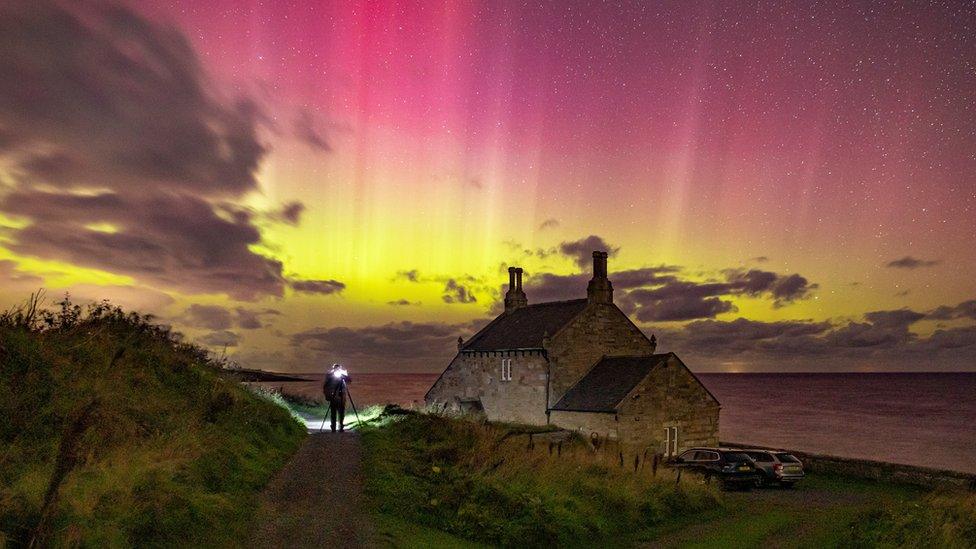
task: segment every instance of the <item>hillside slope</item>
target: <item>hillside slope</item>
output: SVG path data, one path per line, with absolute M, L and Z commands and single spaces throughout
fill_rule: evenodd
M 34 313 L 33 307 L 0 316 L 0 428 L 0 546 L 21 544 L 106 546 L 183 545 L 231 546 L 246 538 L 260 488 L 300 445 L 306 432 L 285 410 L 256 396 L 221 375 L 219 366 L 199 348 L 181 343 L 165 329 L 151 325 L 147 319 L 101 303 L 85 310 L 66 302 L 56 313 Z

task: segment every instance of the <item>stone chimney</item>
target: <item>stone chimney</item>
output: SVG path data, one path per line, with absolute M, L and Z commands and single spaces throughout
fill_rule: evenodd
M 522 288 L 522 280 L 523 268 L 509 267 L 509 287 L 504 299 L 505 307 L 505 312 L 510 312 L 516 309 L 527 305 L 527 298 Z
M 588 285 L 587 290 L 588 301 L 591 303 L 613 303 L 613 289 L 608 277 L 607 259 L 608 255 L 607 252 L 599 251 L 593 251 L 593 276 Z

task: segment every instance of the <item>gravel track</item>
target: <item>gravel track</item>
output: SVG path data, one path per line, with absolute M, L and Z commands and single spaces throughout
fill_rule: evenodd
M 356 432 L 336 433 L 309 433 L 303 445 L 288 464 L 281 470 L 264 491 L 251 544 L 252 547 L 362 547 L 369 538 L 367 530 L 369 525 L 362 512 L 362 478 L 361 463 L 362 451 L 360 437 Z

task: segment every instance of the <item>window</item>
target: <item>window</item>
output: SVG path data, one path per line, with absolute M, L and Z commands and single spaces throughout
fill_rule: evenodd
M 716 452 L 708 451 L 702 451 L 700 450 L 696 452 L 695 461 L 719 461 L 719 456 Z
M 799 463 L 799 460 L 794 456 L 790 454 L 786 453 L 777 453 L 776 456 L 780 462 L 787 463 Z
M 747 455 L 755 461 L 757 462 L 770 463 L 774 461 L 772 456 L 768 453 L 764 452 L 747 452 Z
M 678 430 L 676 426 L 669 427 L 665 427 L 665 433 L 664 456 L 673 456 L 677 454 L 678 444 Z
M 501 381 L 512 381 L 512 359 L 508 358 L 506 359 L 502 359 L 501 364 Z

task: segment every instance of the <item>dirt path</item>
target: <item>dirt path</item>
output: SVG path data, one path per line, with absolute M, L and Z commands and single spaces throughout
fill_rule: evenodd
M 303 445 L 292 459 L 271 482 L 264 492 L 251 545 L 255 547 L 361 547 L 368 538 L 368 523 L 362 512 L 361 440 L 356 432 L 337 433 L 310 433 Z

